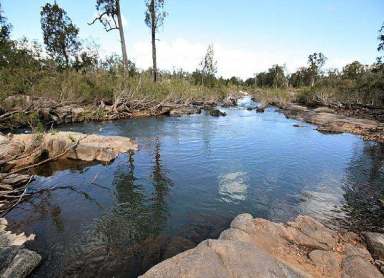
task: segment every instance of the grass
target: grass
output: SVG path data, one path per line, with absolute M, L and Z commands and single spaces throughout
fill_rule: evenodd
M 288 88 L 257 88 L 259 89 L 254 89 L 249 92 L 255 99 L 265 105 L 269 104 L 282 105 L 286 104 L 295 100 L 298 93 L 298 90 L 296 90 Z

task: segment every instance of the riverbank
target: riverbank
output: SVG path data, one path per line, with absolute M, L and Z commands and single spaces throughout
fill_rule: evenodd
M 384 143 L 384 123 L 372 119 L 349 117 L 337 112 L 336 110 L 326 107 L 309 108 L 298 104 L 289 103 L 287 104 L 279 105 L 280 110 L 286 117 L 309 123 L 316 125 L 318 131 L 328 133 L 350 133 L 362 136 L 364 140 L 369 140 Z
M 284 224 L 271 222 L 260 218 L 254 218 L 248 214 L 243 214 L 236 217 L 232 222 L 229 229 L 223 231 L 217 240 L 210 239 L 202 242 L 196 247 L 180 254 L 157 265 L 144 274 L 142 278 L 162 277 L 297 277 L 384 277 L 380 270 L 384 273 L 383 261 L 384 257 L 384 234 L 367 233 L 364 238 L 352 232 L 337 232 L 326 227 L 308 216 L 298 216 L 295 220 Z M 365 243 L 368 242 L 368 249 Z
M 9 131 L 16 128 L 27 127 L 33 128 L 54 127 L 66 124 L 77 123 L 89 121 L 107 121 L 142 117 L 171 116 L 180 116 L 201 113 L 202 110 L 206 110 L 214 116 L 224 115 L 214 108 L 220 106 L 228 107 L 236 106 L 238 100 L 248 94 L 240 90 L 221 99 L 216 98 L 201 100 L 193 100 L 154 102 L 131 102 L 127 100 L 120 99 L 113 103 L 106 103 L 102 101 L 92 105 L 84 105 L 73 103 L 65 103 L 59 104 L 50 99 L 33 98 L 25 96 L 11 97 L 6 100 L 7 111 L 0 116 L 0 131 Z M 258 113 L 263 112 L 266 107 L 270 105 L 277 106 L 283 114 L 287 117 L 317 125 L 317 130 L 328 133 L 341 133 L 346 132 L 362 136 L 365 139 L 384 143 L 384 123 L 379 120 L 382 114 L 375 110 L 355 108 L 340 108 L 320 107 L 312 108 L 291 102 L 288 96 L 283 100 L 271 96 L 259 98 L 252 94 L 255 100 L 260 102 L 259 106 L 255 108 Z

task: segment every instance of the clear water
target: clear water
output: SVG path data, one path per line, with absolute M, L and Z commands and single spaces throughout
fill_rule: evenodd
M 40 175 L 31 186 L 31 190 L 58 187 L 55 191 L 44 191 L 19 206 L 7 216 L 13 231 L 23 231 L 36 234 L 36 240 L 28 244 L 29 248 L 36 250 L 44 256 L 43 264 L 34 272 L 34 277 L 57 277 L 61 276 L 88 277 L 135 277 L 162 260 L 194 246 L 199 242 L 207 238 L 217 237 L 228 225 L 233 217 L 244 212 L 276 221 L 285 221 L 301 213 L 312 215 L 327 224 L 360 229 L 383 231 L 384 223 L 384 146 L 373 142 L 365 142 L 358 137 L 349 134 L 327 135 L 315 131 L 313 126 L 301 123 L 305 127 L 297 128 L 292 126 L 297 122 L 286 118 L 272 108 L 261 114 L 241 108 L 225 109 L 229 116 L 216 118 L 203 114 L 177 118 L 161 117 L 98 123 L 87 123 L 64 127 L 63 129 L 107 135 L 119 135 L 131 137 L 139 144 L 140 150 L 133 154 L 123 154 L 110 165 L 90 164 L 69 161 L 45 165 L 35 172 Z

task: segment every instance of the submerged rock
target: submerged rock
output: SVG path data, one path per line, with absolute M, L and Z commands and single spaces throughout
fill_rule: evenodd
M 23 247 L 24 243 L 29 240 L 34 240 L 34 234 L 27 237 L 23 233 L 18 235 L 14 234 L 6 230 L 7 222 L 3 217 L 0 220 L 0 277 L 7 278 L 23 278 L 28 276 L 39 264 L 41 260 L 41 256 L 35 252 L 27 249 Z
M 221 111 L 217 109 L 212 109 L 210 110 L 209 111 L 209 115 L 213 116 L 214 117 L 226 116 L 226 113 Z
M 248 214 L 241 214 L 232 221 L 230 228 L 222 232 L 218 240 L 205 240 L 195 248 L 182 253 L 155 266 L 141 277 L 261 277 L 383 277 L 376 267 L 371 263 L 372 259 L 363 244 L 358 241 L 359 237 L 350 233 L 343 234 L 330 229 L 308 216 L 299 216 L 293 221 L 284 224 L 271 222 L 265 219 L 255 218 Z

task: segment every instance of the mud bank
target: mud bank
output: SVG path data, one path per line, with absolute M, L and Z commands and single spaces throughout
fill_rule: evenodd
M 293 221 L 285 224 L 271 222 L 264 219 L 254 218 L 248 214 L 241 214 L 232 221 L 230 228 L 222 232 L 218 240 L 205 240 L 194 248 L 184 252 L 155 266 L 141 277 L 147 278 L 152 277 L 378 277 L 383 277 L 379 269 L 384 270 L 381 265 L 384 257 L 380 252 L 384 246 L 384 236 L 380 234 L 367 234 L 367 239 L 375 241 L 375 245 L 368 245 L 375 257 L 372 257 L 365 244 L 363 239 L 356 234 L 349 232 L 339 232 L 329 229 L 308 216 L 299 216 Z

